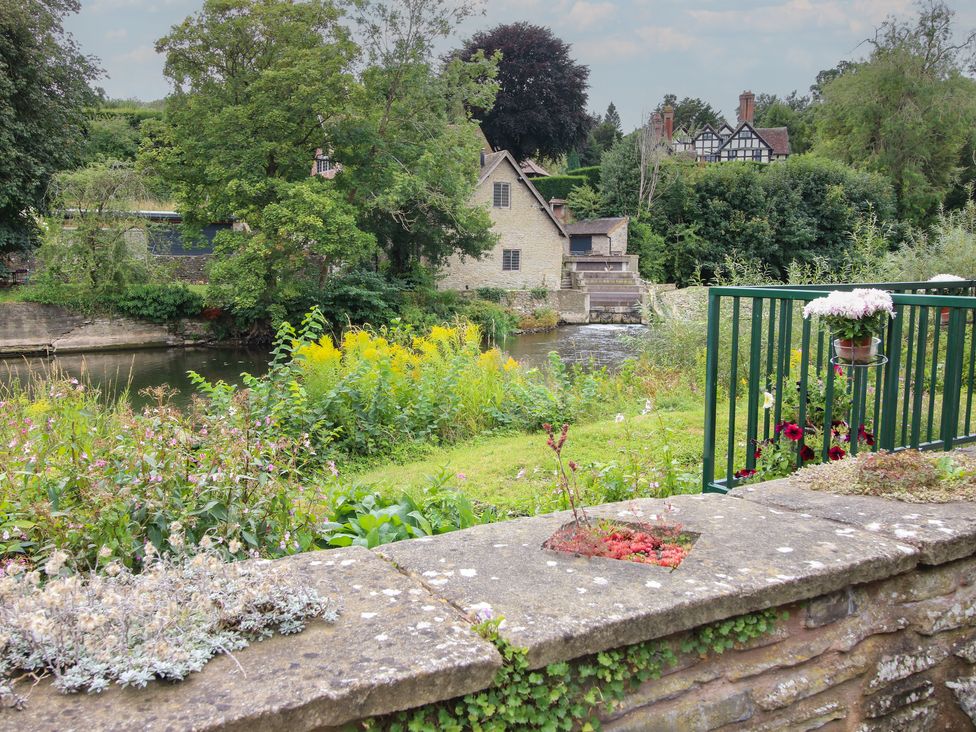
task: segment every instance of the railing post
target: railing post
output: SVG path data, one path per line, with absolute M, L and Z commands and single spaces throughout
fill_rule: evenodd
M 965 311 L 960 308 L 951 307 L 947 331 L 946 357 L 943 387 L 941 432 L 945 451 L 951 450 L 958 431 L 958 419 L 960 404 L 960 396 L 963 365 L 963 355 L 965 336 Z
M 720 296 L 714 288 L 710 288 L 708 296 L 705 381 L 705 408 L 703 479 L 703 492 L 712 492 L 716 490 L 713 485 L 715 480 L 717 403 L 718 387 L 718 364 L 720 345 L 719 340 Z
M 902 333 L 905 307 L 897 304 L 895 317 L 889 321 L 889 333 L 887 341 L 888 361 L 885 373 L 884 392 L 882 404 L 880 427 L 878 437 L 878 449 L 890 451 L 894 450 L 897 415 L 901 351 L 902 347 Z

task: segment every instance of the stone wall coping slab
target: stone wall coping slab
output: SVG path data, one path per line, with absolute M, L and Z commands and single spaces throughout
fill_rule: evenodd
M 913 569 L 919 555 L 915 546 L 880 534 L 756 503 L 709 494 L 661 500 L 638 500 L 586 509 L 591 518 L 652 522 L 665 515 L 688 531 L 700 534 L 691 552 L 676 570 L 617 560 L 578 557 L 542 549 L 543 542 L 572 516 L 566 512 L 486 525 L 459 532 L 382 546 L 376 550 L 469 615 L 487 610 L 505 618 L 500 635 L 514 645 L 527 648 L 530 665 L 536 667 L 663 636 L 738 615 L 822 595 L 856 583 L 876 580 Z
M 103 732 L 119 730 L 261 730 L 267 732 L 307 730 L 338 726 L 364 717 L 396 711 L 477 691 L 491 684 L 502 660 L 493 645 L 479 637 L 455 609 L 363 547 L 352 547 L 298 555 L 277 561 L 293 562 L 319 592 L 341 601 L 341 614 L 334 624 L 313 620 L 302 633 L 252 643 L 233 658 L 223 655 L 212 660 L 202 670 L 177 683 L 154 681 L 143 689 L 123 689 L 116 686 L 98 695 L 62 695 L 44 681 L 31 690 L 23 683 L 17 690 L 30 696 L 24 711 L 0 709 L 0 731 Z
M 921 564 L 937 565 L 976 554 L 976 502 L 959 501 L 941 504 L 929 503 L 911 503 L 871 496 L 843 495 L 809 489 L 787 478 L 763 483 L 736 487 L 728 495 L 762 505 L 829 520 L 893 539 L 918 549 Z

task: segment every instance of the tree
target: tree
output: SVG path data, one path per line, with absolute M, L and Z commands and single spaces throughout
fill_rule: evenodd
M 82 54 L 73 37 L 63 29 L 64 16 L 79 11 L 77 0 L 6 0 L 0 12 L 0 252 L 25 246 L 36 232 L 31 210 L 45 211 L 48 185 L 54 173 L 73 166 L 79 152 L 78 144 L 85 122 L 85 106 L 94 103 L 97 97 L 90 84 L 101 74 L 93 59 Z
M 357 53 L 346 29 L 339 24 L 340 10 L 328 0 L 293 3 L 280 0 L 205 0 L 202 10 L 179 25 L 157 43 L 157 50 L 166 54 L 165 72 L 176 88 L 168 103 L 164 127 L 150 125 L 141 163 L 164 171 L 186 220 L 198 224 L 234 217 L 247 223 L 242 230 L 223 233 L 215 243 L 216 256 L 211 271 L 211 296 L 215 301 L 252 320 L 279 320 L 286 312 L 285 302 L 310 282 L 318 282 L 330 268 L 356 263 L 371 254 L 374 238 L 358 228 L 356 211 L 333 182 L 308 176 L 315 148 L 325 146 L 331 126 L 346 112 L 357 83 L 350 70 Z
M 589 68 L 572 60 L 569 45 L 555 36 L 548 28 L 522 23 L 513 23 L 476 34 L 453 55 L 464 60 L 472 60 L 480 50 L 487 56 L 501 52 L 497 78 L 499 89 L 493 108 L 474 107 L 474 115 L 481 120 L 484 133 L 494 148 L 508 150 L 518 161 L 535 156 L 555 158 L 582 144 L 586 138 L 591 122 L 586 110 Z
M 708 124 L 714 127 L 721 125 L 724 121 L 719 111 L 715 109 L 708 103 L 698 98 L 686 97 L 679 101 L 676 95 L 670 93 L 665 95 L 662 101 L 658 106 L 655 111 L 663 116 L 664 108 L 669 105 L 673 108 L 674 116 L 674 130 L 684 129 L 691 133 L 696 132 Z
M 598 114 L 594 117 L 580 161 L 583 166 L 590 166 L 599 165 L 603 154 L 608 150 L 622 137 L 621 122 L 619 114 L 614 104 L 610 101 L 606 113 L 601 118 Z
M 923 5 L 915 22 L 886 21 L 868 42 L 872 50 L 868 59 L 828 82 L 823 88 L 823 101 L 817 116 L 818 143 L 816 152 L 886 175 L 894 185 L 900 217 L 919 223 L 931 219 L 960 174 L 959 163 L 976 127 L 976 81 L 964 75 L 976 58 L 976 30 L 954 42 L 953 13 L 942 1 L 932 0 Z
M 786 101 L 780 101 L 777 97 L 772 97 L 773 101 L 764 107 L 761 113 L 757 107 L 756 116 L 756 126 L 761 128 L 780 127 L 786 127 L 789 133 L 790 149 L 792 154 L 801 154 L 808 151 L 812 145 L 815 128 L 813 109 L 808 107 L 804 109 L 795 109 Z

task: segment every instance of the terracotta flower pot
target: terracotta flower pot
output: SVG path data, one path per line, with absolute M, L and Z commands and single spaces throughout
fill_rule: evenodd
M 876 360 L 881 339 L 874 337 L 866 336 L 859 339 L 845 339 L 839 338 L 834 340 L 834 350 L 838 359 L 851 364 L 871 364 Z
M 944 306 L 941 310 L 940 321 L 942 326 L 948 326 L 949 322 L 950 312 L 950 308 Z

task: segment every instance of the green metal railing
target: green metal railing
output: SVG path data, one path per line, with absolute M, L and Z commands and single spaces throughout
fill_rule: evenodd
M 804 431 L 800 440 L 784 442 L 796 467 L 829 459 L 843 429 L 850 437 L 843 450 L 855 454 L 858 450 L 945 449 L 976 439 L 976 426 L 973 419 L 976 346 L 976 279 L 953 282 L 925 282 L 753 287 L 713 287 L 709 289 L 706 364 L 706 403 L 703 487 L 706 492 L 726 492 L 739 481 L 735 473 L 748 474 L 757 468 L 757 451 L 779 439 L 778 428 L 787 413 Z M 806 303 L 833 291 L 867 287 L 882 289 L 892 293 L 896 313 L 880 337 L 884 364 L 869 367 L 831 364 L 832 336 L 817 319 L 804 320 L 801 312 Z M 856 438 L 863 428 L 866 440 Z

